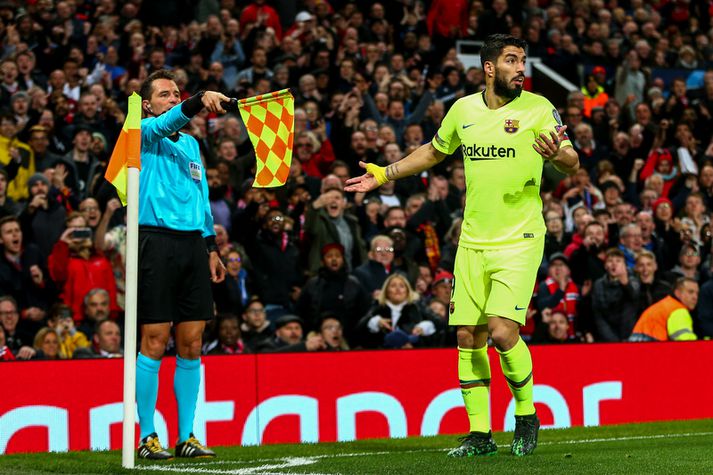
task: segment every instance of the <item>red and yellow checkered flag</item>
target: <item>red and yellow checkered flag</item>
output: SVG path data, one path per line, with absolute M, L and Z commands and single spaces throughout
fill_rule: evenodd
M 288 178 L 291 164 L 294 135 L 294 98 L 288 88 L 278 91 L 239 100 L 238 105 L 239 109 L 255 151 L 257 162 L 257 169 L 253 187 L 277 187 L 285 184 Z

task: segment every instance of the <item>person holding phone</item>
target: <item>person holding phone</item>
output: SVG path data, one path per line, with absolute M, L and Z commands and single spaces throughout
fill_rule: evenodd
M 86 219 L 80 212 L 71 212 L 66 219 L 66 228 L 53 248 L 48 260 L 48 267 L 50 276 L 60 290 L 60 300 L 71 308 L 75 323 L 79 326 L 84 318 L 83 306 L 85 295 L 91 290 L 97 288 L 105 289 L 109 293 L 110 299 L 111 316 L 115 317 L 119 309 L 116 300 L 116 283 L 110 262 L 103 254 L 95 249 L 93 242 L 91 229 L 87 225 Z

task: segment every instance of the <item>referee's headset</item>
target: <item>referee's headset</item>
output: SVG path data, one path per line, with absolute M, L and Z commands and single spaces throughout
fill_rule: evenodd
M 155 115 L 150 105 L 147 100 L 144 109 L 146 112 L 148 114 L 152 116 L 156 116 Z

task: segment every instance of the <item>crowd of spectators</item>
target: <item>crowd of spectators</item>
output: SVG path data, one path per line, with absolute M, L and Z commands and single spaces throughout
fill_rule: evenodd
M 483 70 L 463 67 L 454 47 L 456 39 L 481 41 L 492 33 L 508 33 L 528 40 L 530 57 L 538 57 L 579 88 L 571 92 L 559 110 L 582 163 L 579 172 L 567 178 L 546 166 L 542 181 L 543 211 L 547 229 L 545 254 L 522 335 L 532 343 L 628 341 L 642 314 L 665 326 L 667 308 L 694 315 L 692 331 L 664 331 L 662 337 L 713 337 L 713 265 L 710 215 L 713 205 L 713 38 L 708 3 L 683 0 L 646 1 L 370 0 L 0 0 L 0 359 L 120 357 L 124 299 L 125 213 L 102 174 L 126 115 L 127 98 L 153 70 L 171 69 L 185 98 L 200 90 L 218 90 L 232 97 L 247 97 L 290 86 L 295 98 L 294 154 L 288 183 L 277 189 L 252 188 L 256 159 L 240 116 L 199 113 L 184 131 L 197 138 L 205 165 L 218 246 L 227 268 L 227 279 L 213 288 L 217 318 L 204 341 L 206 354 L 453 346 L 456 340 L 448 322 L 453 263 L 462 221 L 466 180 L 460 151 L 423 175 L 387 183 L 369 195 L 343 193 L 345 179 L 359 173 L 358 161 L 392 164 L 432 138 L 449 108 L 458 98 L 484 89 Z

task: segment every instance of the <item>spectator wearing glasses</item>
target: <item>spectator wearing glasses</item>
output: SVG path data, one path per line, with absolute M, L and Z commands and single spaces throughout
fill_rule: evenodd
M 0 299 L 0 324 L 3 328 L 5 336 L 5 344 L 17 359 L 28 360 L 35 356 L 36 351 L 32 348 L 33 338 L 33 333 L 27 327 L 25 321 L 21 321 L 16 301 L 11 296 L 2 296 Z
M 321 142 L 312 131 L 303 131 L 297 135 L 295 145 L 296 157 L 302 165 L 302 169 L 306 175 L 317 178 L 322 178 L 328 174 L 330 165 L 336 159 L 330 143 L 328 140 Z
M 226 269 L 226 277 L 224 281 L 213 285 L 213 295 L 218 313 L 233 313 L 238 314 L 247 304 L 249 299 L 251 286 L 247 270 L 243 267 L 242 256 L 241 252 L 236 249 L 231 249 L 224 258 Z
M 665 279 L 670 282 L 674 282 L 679 278 L 684 277 L 699 282 L 700 280 L 700 276 L 699 267 L 701 263 L 700 253 L 698 247 L 692 243 L 687 243 L 682 246 L 679 253 L 678 263 L 665 274 Z
M 369 260 L 354 270 L 353 274 L 359 281 L 364 289 L 372 296 L 374 300 L 378 299 L 381 287 L 386 279 L 392 272 L 392 265 L 394 258 L 394 244 L 392 239 L 385 235 L 377 235 L 372 238 L 368 255 Z

